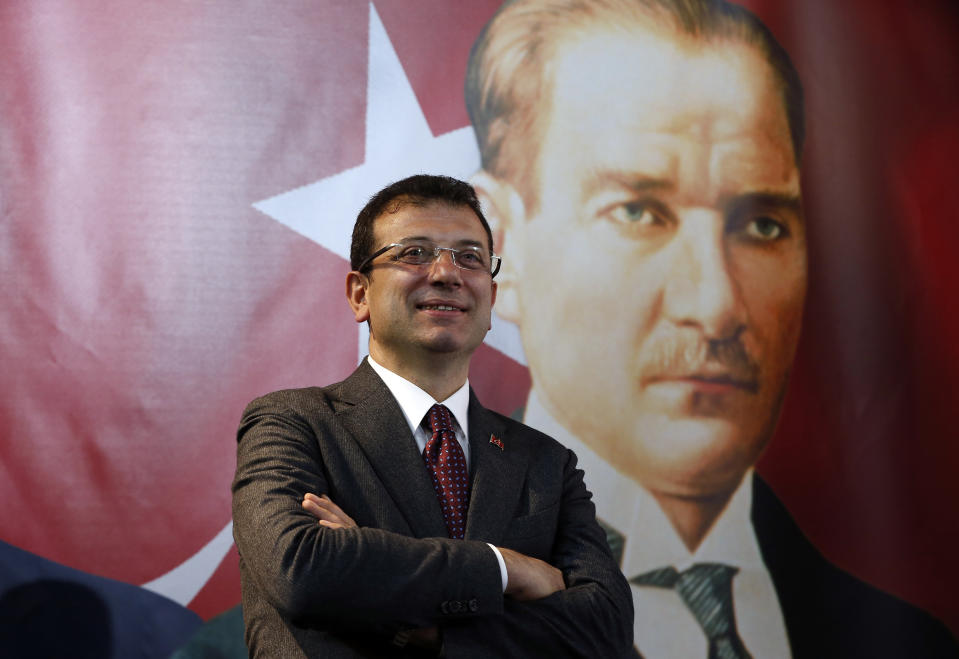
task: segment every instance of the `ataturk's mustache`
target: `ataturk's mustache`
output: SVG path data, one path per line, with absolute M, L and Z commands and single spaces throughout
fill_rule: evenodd
M 717 340 L 711 340 L 681 335 L 674 335 L 660 339 L 645 349 L 640 371 L 645 381 L 691 378 L 734 384 L 755 392 L 758 388 L 760 369 L 758 363 L 749 354 L 739 337 Z

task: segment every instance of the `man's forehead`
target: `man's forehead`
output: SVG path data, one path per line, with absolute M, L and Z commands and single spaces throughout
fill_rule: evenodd
M 485 244 L 485 232 L 479 219 L 468 205 L 452 204 L 442 200 L 433 200 L 419 201 L 401 200 L 400 204 L 392 205 L 374 221 L 374 236 L 381 242 L 401 242 L 409 240 L 431 241 L 446 240 L 464 244 Z

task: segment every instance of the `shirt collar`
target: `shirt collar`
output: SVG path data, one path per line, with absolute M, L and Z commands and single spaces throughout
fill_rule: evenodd
M 623 571 L 629 577 L 654 569 L 670 565 L 682 570 L 697 562 L 720 562 L 746 569 L 753 568 L 765 569 L 750 517 L 752 497 L 752 469 L 748 470 L 727 506 L 695 552 L 689 551 L 652 495 L 644 488 L 600 457 L 593 449 L 558 422 L 546 408 L 535 387 L 529 397 L 523 420 L 527 424 L 552 436 L 576 454 L 580 468 L 584 471 L 586 484 L 593 493 L 598 517 L 625 536 Z
M 624 559 L 624 572 L 633 576 L 658 568 L 671 565 L 681 571 L 697 563 L 722 563 L 745 569 L 765 569 L 750 518 L 753 470 L 749 469 L 725 508 L 695 551 L 689 551 L 652 495 L 646 489 L 641 489 L 641 500 L 630 528 L 633 536 L 641 540 L 631 547 L 627 538 Z
M 409 425 L 411 432 L 415 432 L 432 405 L 440 402 L 449 409 L 455 421 L 459 426 L 465 438 L 468 439 L 468 427 L 467 416 L 469 401 L 469 383 L 468 379 L 461 387 L 444 401 L 437 401 L 429 394 L 408 380 L 377 363 L 372 357 L 368 356 L 368 362 L 373 369 L 382 379 L 398 403 Z

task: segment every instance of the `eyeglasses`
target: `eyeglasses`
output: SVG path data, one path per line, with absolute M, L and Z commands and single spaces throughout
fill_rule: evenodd
M 501 257 L 494 255 L 487 255 L 485 251 L 476 246 L 470 246 L 459 249 L 448 247 L 439 247 L 428 243 L 414 242 L 406 243 L 391 243 L 374 252 L 361 263 L 357 269 L 358 272 L 364 272 L 375 258 L 388 252 L 392 252 L 390 257 L 393 261 L 418 266 L 426 266 L 435 262 L 443 251 L 449 252 L 454 265 L 462 269 L 470 271 L 484 271 L 490 273 L 491 277 L 495 277 L 501 266 Z

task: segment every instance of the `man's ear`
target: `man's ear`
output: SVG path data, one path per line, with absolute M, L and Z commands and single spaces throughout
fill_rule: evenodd
M 497 285 L 496 305 L 495 309 L 498 316 L 513 323 L 519 324 L 520 316 L 519 312 L 520 306 L 518 283 L 521 279 L 523 271 L 522 255 L 525 232 L 525 207 L 521 197 L 512 185 L 493 176 L 484 170 L 480 170 L 469 181 L 474 187 L 493 235 L 495 252 L 502 258 L 502 266 L 496 278 Z
M 348 273 L 346 280 L 346 294 L 350 305 L 353 311 L 356 322 L 361 323 L 369 320 L 370 314 L 366 295 L 369 285 L 369 277 L 356 271 L 352 271 Z

